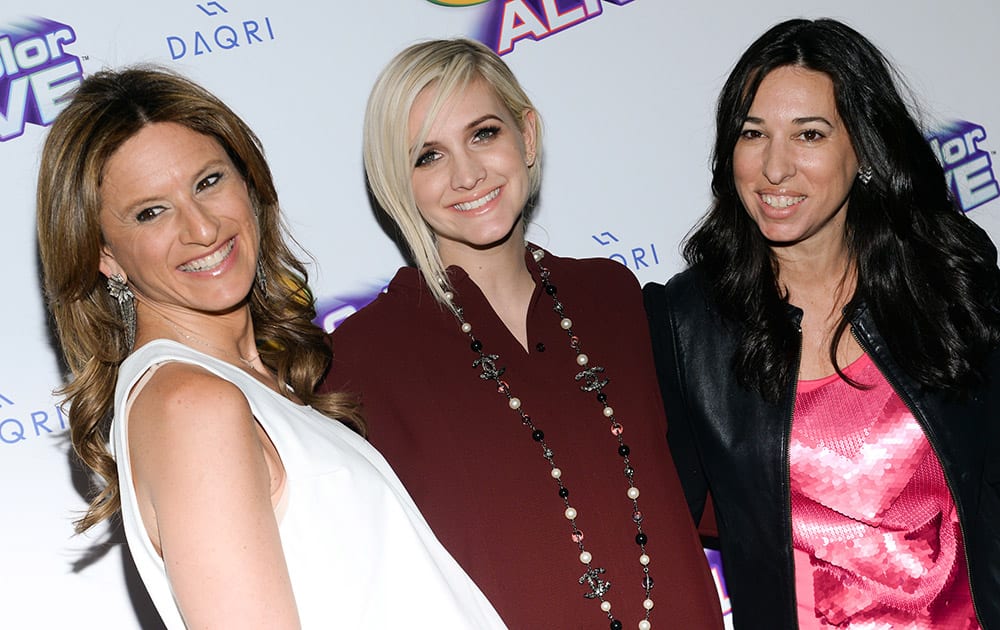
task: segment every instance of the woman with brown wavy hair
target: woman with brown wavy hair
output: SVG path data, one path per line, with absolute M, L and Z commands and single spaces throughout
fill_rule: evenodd
M 84 531 L 120 510 L 128 543 L 146 587 L 167 626 L 263 628 L 328 627 L 402 627 L 422 617 L 448 627 L 501 627 L 491 606 L 435 538 L 387 463 L 361 437 L 365 427 L 356 409 L 339 395 L 312 392 L 331 359 L 321 331 L 310 323 L 315 314 L 305 269 L 289 248 L 274 185 L 257 136 L 224 103 L 193 82 L 163 70 L 137 68 L 99 73 L 86 79 L 52 127 L 43 149 L 37 194 L 39 246 L 47 298 L 73 380 L 61 390 L 69 404 L 72 443 L 81 460 L 104 481 L 77 529 Z

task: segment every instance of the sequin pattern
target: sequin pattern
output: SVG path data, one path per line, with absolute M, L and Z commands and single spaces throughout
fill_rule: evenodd
M 972 605 L 957 512 L 938 460 L 916 419 L 866 355 L 848 367 L 848 375 L 869 388 L 858 389 L 837 378 L 801 382 L 796 401 L 790 446 L 793 541 L 795 548 L 809 555 L 809 567 L 795 567 L 811 572 L 812 593 L 798 593 L 814 601 L 815 628 L 832 627 L 859 629 L 904 628 L 908 629 L 979 628 Z

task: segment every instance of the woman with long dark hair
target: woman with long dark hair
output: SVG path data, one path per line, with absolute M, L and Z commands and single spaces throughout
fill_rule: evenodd
M 954 206 L 944 174 L 896 85 L 898 80 L 882 53 L 862 35 L 836 20 L 799 20 L 778 23 L 753 43 L 736 64 L 719 97 L 713 167 L 714 205 L 684 245 L 689 268 L 664 285 L 650 284 L 644 292 L 670 430 L 669 440 L 694 517 L 700 518 L 709 491 L 717 518 L 725 573 L 737 628 L 795 628 L 797 600 L 802 626 L 978 627 L 1000 625 L 1000 542 L 996 426 L 1000 417 L 996 380 L 1000 375 L 1000 281 L 995 248 L 983 230 Z

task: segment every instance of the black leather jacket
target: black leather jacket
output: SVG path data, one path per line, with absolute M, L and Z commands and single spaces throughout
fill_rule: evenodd
M 794 403 L 794 384 L 778 404 L 769 403 L 756 393 L 738 384 L 729 367 L 738 340 L 731 324 L 723 321 L 707 299 L 694 270 L 675 275 L 666 285 L 651 283 L 644 290 L 658 373 L 667 413 L 670 445 L 693 516 L 699 521 L 708 488 L 714 501 L 726 581 L 736 629 L 767 630 L 797 627 L 792 541 L 788 446 Z M 959 512 L 975 606 L 981 623 L 985 629 L 1000 629 L 1000 393 L 1000 387 L 983 386 L 962 402 L 950 400 L 917 384 L 900 370 L 892 358 L 867 309 L 863 305 L 850 317 L 853 335 L 914 414 L 940 461 Z M 1000 352 L 994 350 L 989 361 L 990 383 L 1000 383 Z M 789 305 L 789 317 L 801 322 L 802 311 Z

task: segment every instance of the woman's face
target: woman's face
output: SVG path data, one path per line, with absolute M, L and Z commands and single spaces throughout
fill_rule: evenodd
M 858 170 L 858 162 L 847 130 L 837 111 L 832 81 L 826 74 L 794 66 L 783 66 L 772 71 L 762 80 L 743 125 L 743 130 L 734 150 L 734 180 L 742 203 L 772 247 L 795 247 L 830 244 L 838 247 L 843 244 L 847 201 Z
M 521 127 L 490 85 L 480 79 L 457 91 L 443 103 L 423 143 L 415 152 L 418 156 L 412 172 L 411 182 L 419 211 L 436 235 L 439 252 L 446 264 L 457 254 L 486 248 L 504 241 L 520 223 L 521 214 L 529 195 L 530 188 L 528 168 L 534 161 L 535 128 L 533 112 L 528 112 Z M 433 84 L 418 95 L 409 113 L 408 126 L 411 147 L 416 142 L 436 95 Z
M 224 312 L 240 304 L 248 295 L 255 277 L 258 240 L 256 221 L 245 182 L 218 141 L 175 123 L 153 123 L 146 126 L 114 152 L 104 168 L 101 196 L 100 223 L 105 242 L 99 266 L 104 275 L 122 274 L 141 298 L 163 307 L 206 312 Z

